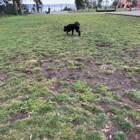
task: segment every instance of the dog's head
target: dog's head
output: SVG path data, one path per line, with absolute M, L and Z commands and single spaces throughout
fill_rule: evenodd
M 67 26 L 64 26 L 64 32 L 68 31 L 67 30 Z
M 74 24 L 78 26 L 80 26 L 80 23 L 76 21 Z

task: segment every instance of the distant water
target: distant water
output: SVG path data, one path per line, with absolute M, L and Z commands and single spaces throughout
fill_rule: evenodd
M 75 4 L 44 4 L 42 7 L 42 12 L 48 11 L 48 7 L 52 8 L 51 9 L 51 12 L 57 11 L 61 11 L 62 10 L 67 6 L 67 8 L 76 9 L 76 8 Z M 30 12 L 31 12 L 32 8 L 33 8 L 33 4 L 26 4 Z

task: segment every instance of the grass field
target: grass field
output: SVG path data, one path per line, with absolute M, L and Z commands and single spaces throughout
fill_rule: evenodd
M 95 15 L 91 14 L 59 15 L 52 15 L 39 14 L 35 15 L 0 18 L 0 140 L 140 140 L 140 29 L 140 18 L 105 14 Z M 67 35 L 63 30 L 63 26 L 76 21 L 79 21 L 81 25 L 81 36 L 79 37 L 77 33 Z

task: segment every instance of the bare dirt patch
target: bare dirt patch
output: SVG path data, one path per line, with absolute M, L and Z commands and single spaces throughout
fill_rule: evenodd
M 104 42 L 98 40 L 98 41 L 95 42 L 96 46 L 101 47 L 109 47 L 110 45 L 108 43 Z
M 21 112 L 15 115 L 11 116 L 10 123 L 14 123 L 15 121 L 23 119 L 28 117 L 28 114 L 26 114 Z
M 4 102 L 2 101 L 4 100 L 0 99 L 0 105 Z
M 24 56 L 20 55 L 16 58 L 11 59 L 11 62 L 18 62 L 23 60 L 24 58 Z
M 0 80 L 5 83 L 8 79 L 7 73 L 5 72 L 1 72 L 0 75 Z
M 79 68 L 71 70 L 67 66 L 57 69 L 52 69 L 46 70 L 46 66 L 54 66 L 54 68 L 57 64 L 53 62 L 45 63 L 42 62 L 42 70 L 47 79 L 50 79 L 55 77 L 57 81 L 55 82 L 57 82 L 62 79 L 66 79 L 67 80 L 71 83 L 73 80 L 77 79 L 85 81 L 87 81 L 87 82 L 91 87 L 92 88 L 95 83 L 107 83 L 109 87 L 110 90 L 114 91 L 114 88 L 118 87 L 117 91 L 119 91 L 119 93 L 121 96 L 125 93 L 123 92 L 131 89 L 135 89 L 138 91 L 140 91 L 140 75 L 138 75 L 134 77 L 132 77 L 138 81 L 135 83 L 129 81 L 133 78 L 127 77 L 125 76 L 125 72 L 118 70 L 110 66 L 106 66 L 107 68 L 108 69 L 113 70 L 113 73 L 108 75 L 103 72 L 105 70 L 101 67 L 103 66 L 98 66 L 94 65 L 92 61 L 90 62 L 84 62 L 85 68 Z M 87 71 L 91 73 L 94 76 L 91 78 L 90 79 L 87 75 Z

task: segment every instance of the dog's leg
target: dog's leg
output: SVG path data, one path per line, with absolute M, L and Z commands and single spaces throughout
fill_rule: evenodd
M 80 37 L 81 33 L 79 30 L 79 35 Z
M 67 34 L 68 36 L 68 32 L 67 30 Z
M 79 35 L 80 37 L 81 33 L 79 27 L 76 29 L 76 31 Z
M 72 34 L 73 36 L 73 31 L 75 30 L 72 30 Z
M 80 37 L 81 33 L 80 30 L 77 31 L 77 32 L 79 35 Z

